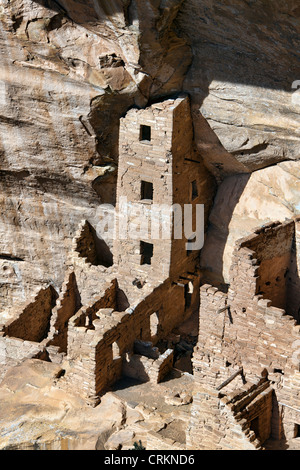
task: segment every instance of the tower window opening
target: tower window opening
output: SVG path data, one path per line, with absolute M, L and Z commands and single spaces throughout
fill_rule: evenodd
M 143 181 L 141 183 L 141 199 L 144 200 L 153 200 L 153 184 L 149 182 Z
M 141 125 L 140 128 L 140 141 L 151 141 L 151 127 L 146 125 Z
M 141 242 L 140 245 L 141 263 L 141 265 L 145 265 L 146 264 L 151 265 L 151 263 L 153 255 L 153 244 L 152 244 L 145 242 Z

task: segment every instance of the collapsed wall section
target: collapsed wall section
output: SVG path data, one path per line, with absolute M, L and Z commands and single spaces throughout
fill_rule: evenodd
M 72 271 L 66 274 L 65 282 L 63 284 L 60 295 L 52 312 L 50 323 L 50 328 L 46 343 L 48 347 L 51 346 L 56 346 L 59 348 L 60 352 L 67 353 L 67 342 L 68 322 L 70 318 L 74 316 L 81 306 L 81 300 L 76 281 L 75 273 Z
M 178 285 L 167 280 L 137 304 L 121 312 L 117 310 L 117 282 L 115 281 L 108 287 L 102 296 L 92 304 L 79 310 L 77 314 L 70 319 L 68 331 L 68 359 L 73 366 L 66 379 L 67 385 L 75 388 L 93 405 L 97 404 L 101 395 L 126 372 L 125 367 L 134 351 L 135 340 L 150 341 L 155 344 L 166 337 L 176 326 L 190 316 L 190 307 L 186 309 L 184 284 Z M 144 364 L 150 375 L 148 379 L 159 380 L 169 368 L 173 355 L 169 352 L 166 356 L 162 355 L 158 357 L 158 362 Z M 199 286 L 197 284 L 191 300 L 191 305 L 194 305 Z
M 289 273 L 292 256 L 292 248 L 295 238 L 295 221 L 288 221 L 283 223 L 277 222 L 271 223 L 258 229 L 252 234 L 238 241 L 233 256 L 233 262 L 230 271 L 230 289 L 234 291 L 234 296 L 244 297 L 244 304 L 248 301 L 252 301 L 254 295 L 260 295 L 264 298 L 272 301 L 272 306 L 285 309 L 287 304 L 287 293 L 289 289 Z
M 187 434 L 187 449 L 202 450 L 256 450 L 261 449 L 261 442 L 263 442 L 269 437 L 271 430 L 272 401 L 273 391 L 267 379 L 262 377 L 254 384 L 241 386 L 239 390 L 231 393 L 227 392 L 226 387 L 221 392 L 215 389 L 205 386 L 195 393 L 191 419 Z
M 53 287 L 49 286 L 48 288 L 40 290 L 34 301 L 29 304 L 17 318 L 10 321 L 4 326 L 3 331 L 6 336 L 18 338 L 29 341 L 40 342 L 47 337 L 50 325 L 50 320 L 53 308 L 54 308 L 58 295 Z
M 0 377 L 4 376 L 8 369 L 17 365 L 25 359 L 29 358 L 38 357 L 44 354 L 47 341 L 47 337 L 50 327 L 50 321 L 53 309 L 55 305 L 58 296 L 52 285 L 47 288 L 41 289 L 33 301 L 28 303 L 21 312 L 3 326 L 0 332 L 0 362 L 1 366 Z
M 268 435 L 258 428 L 258 421 L 253 423 L 253 429 L 261 444 L 271 435 L 280 440 L 285 432 L 291 438 L 295 437 L 295 427 L 299 421 L 299 417 L 295 421 L 295 410 L 299 409 L 299 365 L 300 324 L 283 309 L 273 306 L 273 302 L 281 304 L 285 302 L 288 289 L 287 276 L 283 276 L 289 266 L 295 234 L 295 226 L 293 221 L 288 221 L 282 224 L 272 223 L 256 231 L 254 234 L 239 241 L 235 250 L 231 272 L 231 282 L 227 294 L 209 285 L 203 285 L 200 290 L 200 326 L 198 343 L 193 357 L 195 385 L 195 394 L 192 415 L 200 417 L 204 409 L 212 416 L 214 438 L 209 445 L 213 447 L 224 430 L 219 428 L 220 410 L 218 390 L 221 384 L 228 381 L 227 390 L 243 390 L 244 385 L 256 383 L 264 369 L 274 393 L 272 399 L 272 411 L 268 416 L 267 425 Z M 206 432 L 204 428 L 200 429 L 192 417 L 192 424 L 188 432 L 190 441 L 201 449 L 201 441 Z M 266 291 L 272 299 L 265 298 L 266 293 L 261 291 L 261 287 L 269 282 Z M 240 441 L 238 436 L 231 444 L 235 448 L 239 448 Z M 269 401 L 262 408 L 262 412 L 271 405 Z M 300 300 L 299 291 L 297 295 L 296 302 Z M 272 271 L 272 262 L 274 258 L 274 271 Z M 224 434 L 225 442 L 229 431 Z M 236 376 L 237 371 L 241 371 L 241 375 Z

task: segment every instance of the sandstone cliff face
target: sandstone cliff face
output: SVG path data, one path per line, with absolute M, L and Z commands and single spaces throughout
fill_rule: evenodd
M 209 247 L 213 244 L 218 253 L 230 252 L 231 238 L 242 236 L 247 229 L 243 218 L 237 219 L 233 236 L 228 228 L 229 218 L 222 210 L 217 223 L 214 214 L 229 203 L 234 211 L 236 199 L 229 196 L 239 184 L 239 196 L 249 189 L 248 177 L 238 175 L 258 170 L 250 180 L 260 179 L 260 169 L 288 160 L 297 160 L 299 155 L 299 100 L 291 84 L 300 78 L 299 61 L 299 7 L 296 0 L 274 2 L 245 0 L 218 2 L 186 0 L 103 0 L 80 2 L 72 0 L 1 0 L 0 9 L 0 193 L 1 208 L 0 231 L 0 303 L 3 314 L 32 295 L 35 288 L 50 282 L 59 289 L 65 272 L 64 263 L 80 219 L 88 219 L 93 225 L 97 220 L 97 207 L 103 202 L 114 203 L 118 156 L 118 120 L 132 106 L 144 107 L 150 99 L 160 99 L 183 90 L 191 95 L 196 143 L 207 167 L 220 183 L 226 178 L 217 197 L 203 259 L 204 267 L 218 277 L 224 276 L 221 258 L 212 257 Z M 265 185 L 260 183 L 255 190 L 255 205 L 265 199 Z M 261 220 L 278 218 L 277 209 L 266 217 L 255 214 L 250 225 L 258 225 Z M 284 186 L 296 185 L 298 178 L 286 173 Z M 215 237 L 215 228 L 222 225 L 221 232 Z M 296 213 L 296 202 L 293 207 L 290 213 Z M 224 205 L 218 204 L 223 197 Z
M 232 261 L 233 249 L 237 240 L 251 233 L 256 228 L 270 221 L 284 221 L 300 214 L 300 161 L 283 162 L 265 169 L 253 172 L 252 174 L 236 175 L 226 178 L 220 186 L 209 218 L 210 222 L 207 233 L 205 245 L 201 255 L 201 264 L 205 277 L 214 284 L 229 283 L 229 271 Z
M 65 262 L 80 221 L 85 218 L 94 226 L 97 222 L 97 210 L 102 202 L 114 203 L 117 176 L 119 119 L 132 107 L 144 107 L 149 103 L 184 91 L 191 96 L 195 142 L 206 166 L 219 185 L 210 218 L 200 265 L 210 283 L 227 283 L 233 245 L 237 239 L 251 232 L 254 227 L 271 220 L 283 220 L 299 213 L 300 189 L 299 92 L 295 88 L 300 77 L 299 56 L 300 9 L 297 0 L 226 0 L 218 1 L 200 0 L 0 0 L 0 323 L 44 285 L 51 284 L 60 289 L 65 272 Z M 122 424 L 124 410 L 114 403 L 114 417 L 108 417 L 104 405 L 89 422 L 81 400 L 67 396 L 51 387 L 58 371 L 54 368 L 50 383 L 43 379 L 43 373 L 30 365 L 21 370 L 14 384 L 16 370 L 4 381 L 1 392 L 6 406 L 1 409 L 3 445 L 22 444 L 29 432 L 33 441 L 43 434 L 42 442 L 53 441 L 54 436 L 45 429 L 45 416 L 59 428 L 66 415 L 64 433 L 78 432 L 95 446 L 98 437 L 93 430 L 101 420 L 108 420 L 107 428 L 102 430 L 105 435 L 113 426 Z M 32 376 L 42 391 L 38 401 L 32 401 Z M 24 434 L 16 441 L 14 423 L 24 425 Z M 45 390 L 50 400 L 44 404 Z M 81 429 L 83 421 L 88 427 Z
M 299 2 L 292 0 L 285 1 L 259 0 L 228 0 L 219 2 L 187 0 L 178 17 L 178 23 L 191 45 L 193 53 L 193 63 L 185 78 L 184 88 L 193 96 L 195 129 L 198 146 L 209 167 L 216 175 L 220 175 L 252 171 L 288 159 L 298 159 L 300 151 L 299 130 L 299 118 L 300 100 L 292 86 L 296 87 L 295 81 L 299 80 L 300 72 L 299 51 L 300 15 Z
M 72 239 L 80 221 L 84 218 L 95 224 L 97 207 L 103 202 L 114 203 L 118 146 L 118 133 L 119 119 L 132 105 L 145 106 L 149 97 L 165 95 L 179 91 L 185 74 L 191 60 L 190 48 L 173 31 L 172 25 L 182 1 L 156 2 L 100 1 L 96 2 L 3 0 L 0 6 L 0 169 L 1 173 L 0 186 L 1 209 L 0 232 L 0 294 L 2 310 L 8 313 L 11 306 L 24 302 L 35 286 L 51 282 L 59 288 L 64 274 L 64 262 Z

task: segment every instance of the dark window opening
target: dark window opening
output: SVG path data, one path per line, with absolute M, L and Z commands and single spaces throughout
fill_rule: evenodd
M 300 438 L 300 426 L 299 424 L 295 424 L 295 428 L 294 437 L 296 438 Z
M 146 125 L 141 125 L 140 128 L 140 141 L 151 141 L 151 127 Z
M 196 199 L 198 196 L 198 189 L 196 180 L 195 179 L 192 183 L 192 200 Z
M 276 373 L 280 373 L 278 374 L 284 375 L 284 373 L 282 369 L 280 369 L 274 368 L 273 372 Z
M 253 419 L 250 424 L 250 429 L 255 433 L 256 437 L 257 438 L 259 439 L 260 438 L 259 427 L 259 417 L 258 417 L 254 419 Z
M 144 200 L 144 199 L 149 200 L 153 200 L 153 184 L 149 182 L 143 181 L 141 183 L 141 199 Z
M 140 246 L 141 260 L 141 265 L 145 265 L 146 264 L 151 265 L 151 260 L 153 256 L 153 244 L 148 243 L 144 242 L 141 242 Z

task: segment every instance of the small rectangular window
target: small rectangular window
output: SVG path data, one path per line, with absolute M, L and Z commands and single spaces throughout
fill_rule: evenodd
M 153 184 L 149 182 L 143 181 L 141 183 L 141 199 L 144 200 L 153 200 Z
M 198 189 L 196 180 L 195 179 L 192 183 L 192 200 L 196 199 L 198 196 Z
M 151 127 L 146 125 L 141 125 L 140 128 L 140 141 L 151 141 Z
M 261 438 L 260 437 L 259 422 L 259 417 L 258 417 L 254 419 L 250 422 L 250 429 L 254 432 L 257 439 Z
M 151 265 L 151 263 L 153 255 L 153 244 L 152 244 L 145 242 L 141 242 L 140 245 L 141 263 L 141 265 L 145 265 L 146 264 Z
M 300 425 L 298 424 L 293 425 L 295 426 L 294 435 L 295 438 L 299 438 L 300 436 Z

